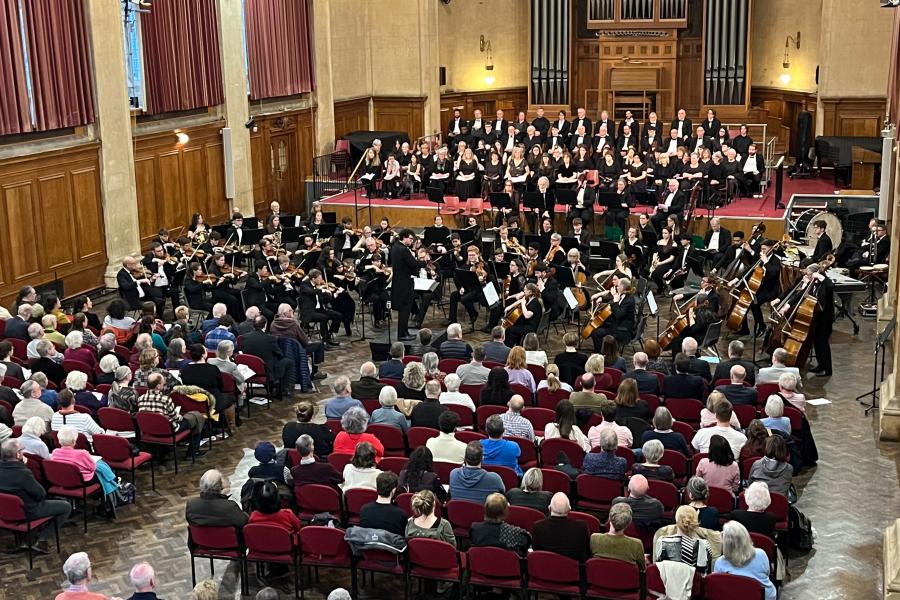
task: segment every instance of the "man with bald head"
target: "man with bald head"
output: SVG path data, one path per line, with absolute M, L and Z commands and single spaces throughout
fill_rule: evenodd
M 508 411 L 502 415 L 502 420 L 505 432 L 503 437 L 518 437 L 534 441 L 535 437 L 534 431 L 532 423 L 522 416 L 522 410 L 524 409 L 525 403 L 523 396 L 516 394 L 510 398 L 508 405 Z
M 637 526 L 647 528 L 654 527 L 662 520 L 664 509 L 661 501 L 648 495 L 649 489 L 649 483 L 644 475 L 633 475 L 629 481 L 628 488 L 628 496 L 618 497 L 613 500 L 612 505 L 622 502 L 627 503 L 632 509 L 633 520 Z
M 140 309 L 143 301 L 153 301 L 156 307 L 157 316 L 161 318 L 165 300 L 160 288 L 154 287 L 151 282 L 152 274 L 141 270 L 141 266 L 137 259 L 131 256 L 127 256 L 123 259 L 122 266 L 116 276 L 119 294 L 131 310 Z
M 533 549 L 554 552 L 581 562 L 585 561 L 590 555 L 590 532 L 587 526 L 583 521 L 568 518 L 571 507 L 568 497 L 563 492 L 558 492 L 551 497 L 550 508 L 550 517 L 534 523 L 533 536 Z
M 730 374 L 731 384 L 718 386 L 715 390 L 724 394 L 732 405 L 746 405 L 755 406 L 757 401 L 757 392 L 756 388 L 745 384 L 746 374 L 746 370 L 743 366 L 738 364 L 731 367 Z
M 142 562 L 133 566 L 129 574 L 130 580 L 136 591 L 128 600 L 157 600 L 157 596 L 154 591 L 156 587 L 156 578 L 154 569 L 148 562 Z
M 639 393 L 659 394 L 659 381 L 655 375 L 647 370 L 649 362 L 649 356 L 643 351 L 634 353 L 633 360 L 633 369 L 628 371 L 623 375 L 623 379 L 628 378 L 634 379 L 637 383 Z

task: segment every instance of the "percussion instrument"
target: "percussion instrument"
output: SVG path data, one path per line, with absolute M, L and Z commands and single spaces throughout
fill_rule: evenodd
M 793 239 L 805 239 L 807 245 L 814 247 L 818 239 L 815 233 L 813 224 L 819 220 L 825 221 L 827 225 L 826 232 L 832 240 L 833 247 L 836 248 L 841 244 L 843 233 L 843 225 L 840 219 L 834 214 L 830 212 L 817 209 L 806 209 L 798 217 L 788 223 L 788 232 Z

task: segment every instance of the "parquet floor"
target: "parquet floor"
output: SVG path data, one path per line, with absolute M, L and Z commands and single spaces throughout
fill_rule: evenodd
M 900 490 L 898 486 L 899 447 L 877 442 L 874 416 L 866 417 L 854 397 L 871 387 L 874 321 L 862 321 L 860 335 L 854 338 L 849 322 L 842 320 L 836 324 L 833 345 L 836 372 L 831 379 L 811 379 L 804 382 L 809 397 L 828 397 L 834 403 L 820 409 L 808 408 L 820 455 L 819 466 L 796 479 L 800 493 L 799 508 L 811 518 L 817 534 L 815 550 L 805 557 L 791 556 L 788 581 L 782 591 L 781 598 L 811 600 L 880 598 L 882 529 L 900 513 Z M 291 416 L 288 404 L 276 402 L 270 410 L 254 406 L 253 418 L 245 421 L 239 435 L 219 444 L 193 467 L 188 462 L 176 477 L 170 464 L 157 473 L 157 492 L 151 491 L 149 473 L 139 475 L 137 504 L 121 510 L 115 523 L 91 518 L 87 535 L 82 534 L 80 519 L 62 530 L 62 555 L 37 556 L 33 570 L 28 570 L 24 554 L 0 554 L 0 599 L 31 600 L 54 598 L 62 583 L 61 564 L 70 552 L 85 550 L 92 559 L 95 578 L 91 590 L 127 598 L 132 594 L 127 577 L 131 565 L 145 559 L 157 567 L 159 596 L 170 600 L 187 598 L 192 585 L 183 515 L 186 500 L 196 494 L 197 481 L 204 470 L 215 466 L 230 476 L 238 490 L 253 457 L 244 458 L 243 448 L 251 448 L 260 438 L 278 442 L 283 422 Z M 344 342 L 338 350 L 329 351 L 325 370 L 331 375 L 344 373 L 356 378 L 358 365 L 369 356 L 368 344 Z M 322 571 L 321 582 L 307 589 L 307 598 L 323 598 L 335 586 L 349 586 L 349 573 Z M 382 577 L 362 591 L 364 598 L 393 598 L 403 592 L 398 580 Z M 217 562 L 215 578 L 223 582 L 220 598 L 240 598 L 235 579 L 236 567 Z M 559 351 L 560 337 L 551 333 L 548 354 Z M 198 561 L 197 567 L 200 578 L 209 576 L 209 562 Z M 251 574 L 251 591 L 254 595 L 260 585 Z M 485 334 L 466 335 L 469 340 L 486 339 Z M 316 397 L 322 402 L 330 396 L 323 392 Z M 653 321 L 647 331 L 656 330 Z

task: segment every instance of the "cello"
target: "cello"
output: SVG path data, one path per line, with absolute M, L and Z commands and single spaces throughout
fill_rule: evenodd
M 769 353 L 778 347 L 782 347 L 788 355 L 784 363 L 788 366 L 802 366 L 806 363 L 809 353 L 810 339 L 809 335 L 814 325 L 815 312 L 818 304 L 817 298 L 811 294 L 814 281 L 810 281 L 794 306 L 784 316 L 776 310 L 772 316 L 774 327 L 769 339 Z M 820 272 L 824 272 L 833 264 L 835 257 L 830 254 L 819 263 Z M 794 293 L 792 293 L 785 298 L 786 303 Z
M 672 318 L 666 328 L 657 340 L 661 350 L 667 349 L 672 342 L 679 337 L 682 333 L 689 325 L 689 314 L 697 305 L 696 296 L 680 307 L 675 302 L 676 313 Z
M 738 293 L 728 315 L 726 326 L 733 331 L 737 331 L 746 317 L 749 307 L 754 301 L 765 275 L 765 266 L 761 255 L 745 277 L 743 288 L 738 287 L 732 290 L 732 294 Z M 785 234 L 780 242 L 775 243 L 765 256 L 770 256 L 783 244 L 790 240 L 789 236 Z
M 594 310 L 586 325 L 582 328 L 581 335 L 582 339 L 590 338 L 593 332 L 603 326 L 606 321 L 612 314 L 612 308 L 610 303 L 602 303 Z

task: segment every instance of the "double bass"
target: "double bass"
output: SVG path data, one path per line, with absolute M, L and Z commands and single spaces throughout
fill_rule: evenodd
M 749 307 L 753 302 L 765 275 L 765 267 L 761 256 L 750 270 L 749 275 L 745 279 L 743 289 L 739 285 L 732 291 L 732 295 L 737 294 L 726 321 L 726 326 L 733 331 L 737 331 L 746 317 Z M 771 255 L 782 245 L 791 239 L 786 233 L 780 242 L 776 243 L 768 252 L 767 256 Z

